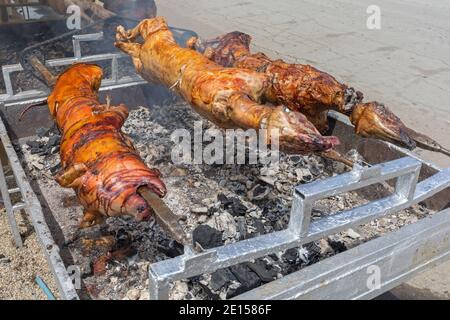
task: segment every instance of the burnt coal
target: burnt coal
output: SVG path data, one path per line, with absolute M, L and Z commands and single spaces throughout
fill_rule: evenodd
M 261 285 L 262 282 L 259 276 L 253 271 L 245 264 L 239 264 L 229 268 L 240 284 L 240 286 L 235 289 L 230 289 L 227 294 L 227 298 L 231 298 L 245 292 L 253 289 Z
M 227 268 L 223 269 L 221 269 L 211 274 L 211 278 L 210 285 L 212 290 L 216 291 L 220 291 L 221 289 L 229 284 L 234 281 L 238 281 L 231 271 Z
M 54 136 L 50 136 L 48 141 L 46 145 L 47 148 L 52 148 L 56 146 L 59 146 L 61 138 L 61 136 L 59 135 L 52 135 Z
M 182 255 L 184 252 L 184 246 L 179 243 L 173 240 L 165 239 L 161 239 L 161 240 L 158 244 L 158 249 L 167 256 L 167 257 L 172 258 Z
M 52 175 L 54 175 L 58 173 L 60 171 L 61 167 L 61 163 L 59 161 L 57 164 L 49 168 L 50 171 Z
M 253 223 L 253 227 L 255 227 L 257 233 L 261 235 L 265 234 L 265 227 L 263 223 L 259 220 L 255 220 Z
M 51 131 L 52 131 L 52 129 L 41 127 L 37 129 L 36 130 L 36 135 L 40 138 L 44 137 L 45 136 L 49 136 Z
M 209 300 L 219 300 L 220 298 L 221 297 L 217 294 L 213 293 L 211 289 L 206 285 L 202 284 L 204 283 L 199 282 L 199 284 L 202 288 L 206 295 L 206 299 Z
M 208 225 L 199 225 L 193 232 L 192 236 L 194 244 L 196 243 L 201 244 L 202 248 L 207 249 L 217 247 L 223 245 L 222 236 L 222 232 L 219 231 L 213 228 Z
M 264 199 L 270 192 L 270 188 L 266 186 L 260 185 L 259 184 L 257 185 L 247 193 L 248 198 L 253 201 L 258 201 Z
M 232 197 L 228 198 L 227 196 L 222 193 L 218 194 L 218 199 L 221 203 L 224 209 L 229 211 L 230 214 L 234 216 L 244 216 L 246 213 L 248 209 L 238 198 Z
M 219 193 L 217 197 L 218 201 L 220 201 L 223 206 L 225 207 L 231 204 L 232 202 L 225 194 L 221 193 Z
M 298 248 L 293 248 L 286 250 L 286 252 L 282 255 L 282 259 L 286 261 L 291 264 L 296 262 L 299 257 L 299 253 L 297 249 Z
M 34 140 L 31 140 L 27 142 L 27 144 L 32 150 L 35 149 L 41 149 L 43 146 L 43 144 L 39 142 Z
M 331 236 L 329 237 L 328 238 L 328 242 L 332 249 L 337 253 L 343 252 L 347 250 L 347 248 L 344 242 L 340 237 L 336 236 Z
M 274 261 L 279 261 L 279 259 L 277 255 L 275 254 L 270 254 L 269 257 Z
M 263 282 L 269 282 L 275 279 L 277 275 L 277 271 L 276 273 L 275 270 L 271 269 L 263 260 L 258 260 L 253 263 L 247 263 L 247 265 L 252 271 L 256 273 Z
M 320 260 L 321 254 L 321 250 L 320 246 L 318 246 L 316 242 L 312 242 L 307 244 L 303 247 L 307 250 L 307 255 L 309 265 L 310 264 L 312 264 Z

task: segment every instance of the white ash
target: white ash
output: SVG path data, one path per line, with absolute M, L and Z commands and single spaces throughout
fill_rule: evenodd
M 182 225 L 187 232 L 192 232 L 200 225 L 207 225 L 222 232 L 222 244 L 230 243 L 267 233 L 281 230 L 287 227 L 294 186 L 319 179 L 324 179 L 344 171 L 342 166 L 316 156 L 282 155 L 277 169 L 260 165 L 176 165 L 171 162 L 172 142 L 169 135 L 176 129 L 184 128 L 192 131 L 194 121 L 203 120 L 184 103 L 132 110 L 123 129 L 133 140 L 137 149 L 148 166 L 160 170 L 168 189 L 165 201 L 174 212 L 183 217 Z M 174 285 L 170 297 L 180 299 L 218 299 L 229 298 L 265 281 L 278 278 L 325 258 L 424 217 L 431 213 L 424 207 L 417 205 L 395 214 L 303 246 L 275 254 L 232 268 L 224 269 L 217 274 L 200 276 Z M 148 265 L 181 254 L 183 249 L 168 237 L 153 220 L 139 223 L 128 217 L 109 218 L 104 226 L 83 231 L 80 238 L 95 238 L 107 234 L 115 236 L 126 234 L 131 240 L 133 251 L 130 258 L 118 261 L 112 260 L 106 266 L 106 274 L 94 276 L 88 267 L 83 276 L 83 295 L 96 299 L 148 299 Z M 57 223 L 54 229 L 60 229 L 64 237 L 60 243 L 73 237 L 82 214 L 82 209 L 75 198 L 73 190 L 60 188 L 52 178 L 59 163 L 59 156 L 55 154 L 31 154 L 25 140 L 21 148 L 29 174 L 41 191 L 45 204 L 51 211 Z M 312 219 L 315 220 L 337 211 L 367 203 L 367 199 L 358 193 L 351 192 L 318 201 L 314 206 Z M 89 266 L 106 252 L 99 248 L 89 252 L 84 251 L 78 239 L 67 250 L 73 258 L 75 264 Z M 369 191 L 373 195 L 383 191 L 379 187 Z M 235 273 L 242 273 L 239 280 Z

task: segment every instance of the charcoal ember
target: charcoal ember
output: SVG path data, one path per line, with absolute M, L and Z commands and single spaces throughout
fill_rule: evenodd
M 225 208 L 231 204 L 232 204 L 232 200 L 228 198 L 225 194 L 221 193 L 219 193 L 217 197 L 217 200 L 220 201 L 224 208 Z
M 49 135 L 52 130 L 50 128 L 38 127 L 40 128 L 36 129 L 36 135 L 40 138 L 44 137 L 45 136 L 49 136 Z
M 298 164 L 302 161 L 302 157 L 298 155 L 291 155 L 288 157 L 288 161 L 290 165 L 294 165 Z
M 55 175 L 60 171 L 61 167 L 61 163 L 59 162 L 55 165 L 50 167 L 49 169 L 51 174 L 54 175 Z
M 316 177 L 321 175 L 323 171 L 317 163 L 313 163 L 309 168 L 309 172 L 310 171 L 312 175 Z
M 33 140 L 29 140 L 31 141 L 27 141 L 26 144 L 32 149 L 41 149 L 43 146 L 44 145 L 40 142 Z
M 61 136 L 59 135 L 52 135 L 54 136 L 50 136 L 46 145 L 47 148 L 52 148 L 58 146 L 59 146 L 61 140 Z
M 118 229 L 115 236 L 116 240 L 113 250 L 115 250 L 126 247 L 131 246 L 133 241 L 132 236 L 125 228 L 121 228 L 119 229 Z
M 274 261 L 279 261 L 279 257 L 275 254 L 270 254 L 269 257 Z
M 31 155 L 32 154 L 42 155 L 45 154 L 46 151 L 44 149 L 40 148 L 31 148 L 30 151 Z
M 347 250 L 347 247 L 343 239 L 338 236 L 329 236 L 328 238 L 328 242 L 332 249 L 337 253 L 339 253 Z
M 168 257 L 173 258 L 182 255 L 184 252 L 184 246 L 177 242 L 177 241 L 165 239 L 161 239 L 161 240 L 158 244 L 158 249 Z
M 248 209 L 238 198 L 232 197 L 228 197 L 222 193 L 218 194 L 218 199 L 221 203 L 224 209 L 228 211 L 231 215 L 236 216 L 244 216 L 246 213 Z
M 231 214 L 234 216 L 244 216 L 246 213 L 248 209 L 238 198 L 233 198 L 233 202 L 231 208 Z
M 220 296 L 212 291 L 208 286 L 200 282 L 198 284 L 200 285 L 206 295 L 206 300 L 219 300 L 220 298 Z
M 231 271 L 227 268 L 223 269 L 218 270 L 211 274 L 211 279 L 209 284 L 212 290 L 217 292 L 232 282 L 237 280 L 236 278 Z
M 275 199 L 268 201 L 264 206 L 262 211 L 262 215 L 268 220 L 273 223 L 277 221 L 282 217 L 288 215 L 289 211 L 289 209 L 281 203 L 279 199 Z
M 299 252 L 297 248 L 292 248 L 287 250 L 286 250 L 282 256 L 282 259 L 291 264 L 296 263 L 299 258 Z
M 248 192 L 247 193 L 248 198 L 253 201 L 256 201 L 261 200 L 267 197 L 271 190 L 268 186 L 265 186 L 258 184 Z
M 237 288 L 228 290 L 227 295 L 227 299 L 233 297 L 250 290 L 254 289 L 262 284 L 260 277 L 245 264 L 239 264 L 229 268 L 240 284 Z
M 315 263 L 315 262 L 319 261 L 322 253 L 322 248 L 315 242 L 311 242 L 307 244 L 303 247 L 307 250 L 307 255 L 308 263 L 311 264 Z
M 283 215 L 285 216 L 282 216 L 274 223 L 273 228 L 276 231 L 280 231 L 285 229 L 287 225 L 289 220 L 289 216 L 287 215 Z
M 277 277 L 277 272 L 264 262 L 263 260 L 259 259 L 252 263 L 250 262 L 246 264 L 250 269 L 258 275 L 262 282 L 269 282 L 273 280 Z
M 222 236 L 222 232 L 215 229 L 208 225 L 200 225 L 193 231 L 192 236 L 194 245 L 196 243 L 200 244 L 202 248 L 207 249 L 217 247 L 223 245 Z
M 260 235 L 266 234 L 265 233 L 265 228 L 264 223 L 259 220 L 254 220 L 253 222 L 253 226 L 256 230 L 256 233 Z

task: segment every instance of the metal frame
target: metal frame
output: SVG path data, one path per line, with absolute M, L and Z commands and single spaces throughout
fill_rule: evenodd
M 284 250 L 302 245 L 408 207 L 426 199 L 450 186 L 450 168 L 441 171 L 417 184 L 422 163 L 427 163 L 401 150 L 407 157 L 366 168 L 356 166 L 353 171 L 324 180 L 296 187 L 288 228 L 280 231 L 197 253 L 190 246 L 186 246 L 184 255 L 152 264 L 149 268 L 149 290 L 151 299 L 168 299 L 171 282 L 196 276 Z M 301 298 L 305 297 L 350 298 L 367 298 L 379 294 L 418 270 L 446 257 L 450 251 L 448 236 L 450 228 L 449 212 L 442 212 L 399 231 L 382 237 L 330 258 L 242 295 L 236 298 Z M 8 164 L 2 159 L 0 163 L 0 188 L 14 239 L 17 246 L 22 246 L 22 241 L 15 219 L 15 213 L 24 208 L 30 217 L 48 260 L 63 299 L 79 299 L 46 223 L 38 200 L 30 186 L 2 122 L 0 121 L 1 142 L 13 174 L 5 177 L 3 165 Z M 362 188 L 396 178 L 395 188 L 391 195 L 356 208 L 325 216 L 319 220 L 311 221 L 311 210 L 315 201 L 329 196 Z M 109 90 L 139 85 L 146 82 L 136 74 L 118 78 L 118 60 L 126 56 L 120 53 L 108 53 L 82 57 L 81 42 L 101 40 L 102 33 L 73 36 L 74 57 L 45 61 L 47 67 L 57 67 L 79 62 L 111 61 L 112 78 L 103 80 L 101 90 Z M 7 93 L 0 96 L 0 105 L 8 106 L 45 101 L 47 91 L 29 90 L 15 93 L 11 81 L 11 73 L 24 70 L 20 64 L 3 66 L 2 70 Z M 378 291 L 368 291 L 362 287 L 360 281 L 354 288 L 348 285 L 362 279 L 361 271 L 369 264 L 379 263 L 387 277 Z M 416 249 L 426 251 L 431 242 L 436 249 L 431 254 L 418 257 Z M 20 193 L 22 201 L 12 205 L 11 193 Z M 17 187 L 8 187 L 8 179 L 14 180 Z M 335 286 L 346 288 L 346 295 Z M 423 229 L 430 232 L 416 232 Z
M 67 66 L 75 63 L 84 62 L 88 62 L 111 61 L 111 79 L 103 79 L 100 91 L 105 91 L 139 85 L 146 83 L 139 75 L 135 74 L 128 76 L 119 77 L 119 59 L 124 58 L 130 58 L 122 53 L 106 53 L 87 56 L 83 56 L 81 50 L 81 42 L 96 41 L 103 39 L 103 32 L 90 34 L 74 35 L 72 40 L 74 56 L 66 58 L 54 59 L 45 61 L 45 65 L 50 68 L 56 67 Z M 11 73 L 20 72 L 24 70 L 21 64 L 14 64 L 12 65 L 6 65 L 2 67 L 2 73 L 5 85 L 6 93 L 0 96 L 0 102 L 7 106 L 14 104 L 38 103 L 44 101 L 48 95 L 48 91 L 34 90 L 24 90 L 16 93 L 13 87 L 11 79 Z
M 367 168 L 358 167 L 351 172 L 342 174 L 331 178 L 299 186 L 295 189 L 294 200 L 291 211 L 289 225 L 287 229 L 205 251 L 201 253 L 196 253 L 189 247 L 185 247 L 184 255 L 171 259 L 152 264 L 149 268 L 150 288 L 150 298 L 155 299 L 168 299 L 169 294 L 170 282 L 188 278 L 215 271 L 235 264 L 262 257 L 266 255 L 302 245 L 355 226 L 363 224 L 380 217 L 401 210 L 421 201 L 437 193 L 450 186 L 450 168 L 442 171 L 431 177 L 417 184 L 421 164 L 419 160 L 408 157 Z M 314 202 L 329 196 L 358 189 L 389 180 L 393 178 L 397 179 L 394 193 L 386 198 L 374 201 L 362 206 L 326 216 L 316 221 L 311 222 L 311 210 Z
M 59 252 L 59 248 L 54 241 L 45 219 L 39 202 L 30 185 L 12 145 L 6 129 L 0 118 L 0 129 L 1 147 L 6 151 L 0 161 L 0 190 L 5 208 L 8 216 L 8 221 L 16 247 L 22 247 L 23 243 L 15 217 L 20 210 L 24 209 L 30 218 L 46 256 L 50 268 L 57 283 L 61 298 L 71 300 L 79 298 Z M 73 41 L 74 57 L 49 60 L 44 63 L 49 67 L 58 67 L 72 64 L 78 62 L 84 62 L 111 61 L 111 79 L 103 79 L 100 91 L 104 91 L 138 85 L 145 83 L 140 76 L 134 74 L 130 76 L 118 77 L 119 59 L 128 57 L 120 53 L 109 53 L 87 56 L 83 56 L 81 50 L 81 42 L 102 40 L 103 36 L 102 32 L 93 34 L 75 35 Z M 23 71 L 23 67 L 19 64 L 2 66 L 2 72 L 6 90 L 6 94 L 0 95 L 0 106 L 5 107 L 42 102 L 46 100 L 48 92 L 37 90 L 23 90 L 15 94 L 11 79 L 11 73 Z M 10 194 L 20 194 L 22 200 L 13 205 Z M 12 175 L 5 176 L 6 164 L 11 168 Z M 8 181 L 16 185 L 18 187 L 8 187 Z
M 20 1 L 20 3 L 16 3 L 0 4 L 0 25 L 3 24 L 26 23 L 42 21 L 51 21 L 56 19 L 52 19 L 45 18 L 43 19 L 30 19 L 30 15 L 29 10 L 30 7 L 48 7 L 45 0 L 38 0 L 38 2 Z M 15 8 L 22 8 L 23 12 L 19 14 L 16 10 L 17 15 L 20 15 L 20 19 L 10 19 L 9 15 L 8 10 L 9 9 L 15 10 Z
M 294 273 L 245 293 L 235 298 L 237 300 L 303 299 L 372 299 L 406 281 L 418 273 L 445 261 L 450 258 L 450 208 L 428 218 L 404 227 L 396 231 L 358 246 L 342 253 L 323 260 Z M 380 283 L 372 282 L 377 276 Z
M 10 168 L 12 172 L 11 176 L 5 177 L 4 168 L 5 162 L 0 168 L 0 174 L 1 194 L 8 214 L 8 218 L 15 242 L 18 247 L 22 246 L 22 241 L 15 218 L 15 214 L 21 209 L 25 210 L 32 223 L 46 257 L 49 266 L 57 283 L 61 299 L 70 300 L 79 299 L 71 279 L 67 271 L 63 261 L 59 253 L 59 247 L 54 241 L 51 233 L 45 220 L 40 203 L 30 185 L 5 128 L 0 118 L 0 137 L 2 146 Z M 14 205 L 11 205 L 10 196 L 11 193 L 20 193 L 22 201 Z M 8 189 L 6 179 L 13 179 L 18 188 Z

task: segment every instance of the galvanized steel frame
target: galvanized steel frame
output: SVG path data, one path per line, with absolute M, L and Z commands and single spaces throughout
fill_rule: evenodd
M 72 39 L 74 56 L 72 57 L 48 60 L 43 63 L 49 68 L 67 66 L 76 63 L 84 62 L 86 63 L 90 62 L 111 61 L 111 78 L 102 80 L 100 91 L 104 91 L 134 86 L 146 83 L 139 75 L 135 74 L 119 77 L 119 59 L 124 58 L 130 58 L 122 53 L 105 53 L 93 55 L 83 56 L 81 50 L 81 42 L 96 41 L 103 39 L 103 32 L 90 34 L 74 35 Z M 44 102 L 48 94 L 48 91 L 36 90 L 23 90 L 19 92 L 15 92 L 11 78 L 11 73 L 21 72 L 24 70 L 21 64 L 15 64 L 2 66 L 2 73 L 5 85 L 6 93 L 0 96 L 0 102 L 7 106 L 16 104 L 33 103 Z
M 450 168 L 443 170 L 431 177 L 417 184 L 421 164 L 419 160 L 409 157 L 405 157 L 390 162 L 384 163 L 368 168 L 357 167 L 352 171 L 327 179 L 295 187 L 294 199 L 290 215 L 289 225 L 287 229 L 260 236 L 209 250 L 201 253 L 195 253 L 191 247 L 185 247 L 184 255 L 152 264 L 149 268 L 150 285 L 149 290 L 151 299 L 168 299 L 171 282 L 213 272 L 219 269 L 302 245 L 370 221 L 406 208 L 427 198 L 450 186 Z M 395 192 L 391 195 L 362 206 L 326 216 L 316 221 L 311 221 L 311 210 L 314 202 L 326 197 L 358 189 L 389 180 L 396 178 Z
M 22 241 L 15 218 L 15 214 L 21 209 L 25 210 L 34 228 L 50 268 L 56 281 L 61 299 L 72 300 L 78 299 L 78 295 L 61 257 L 59 251 L 59 247 L 55 242 L 45 219 L 40 202 L 31 187 L 8 135 L 2 120 L 0 118 L 0 134 L 1 144 L 5 153 L 8 163 L 3 163 L 0 167 L 0 183 L 2 187 L 0 191 L 4 202 L 13 236 L 16 246 L 21 247 Z M 20 193 L 22 201 L 14 205 L 11 205 L 10 193 Z M 8 189 L 6 179 L 14 180 L 18 188 Z M 9 165 L 12 174 L 5 178 L 4 166 Z
M 150 285 L 149 290 L 151 299 L 168 299 L 170 282 L 199 275 L 291 248 L 296 247 L 403 209 L 421 201 L 450 186 L 450 168 L 443 170 L 417 184 L 422 161 L 411 156 L 367 168 L 356 167 L 353 171 L 324 180 L 296 187 L 288 229 L 197 253 L 190 247 L 185 247 L 184 255 L 152 264 L 149 268 Z M 270 298 L 370 298 L 387 290 L 413 272 L 447 256 L 450 249 L 446 244 L 439 246 L 440 250 L 408 264 L 408 269 L 400 268 L 405 259 L 410 259 L 415 251 L 408 247 L 425 250 L 430 241 L 439 241 L 450 232 L 449 212 L 442 212 L 429 218 L 335 256 L 237 297 L 265 299 Z M 6 178 L 1 165 L 0 174 L 1 192 L 16 245 L 21 247 L 22 243 L 15 219 L 15 213 L 21 209 L 25 209 L 32 221 L 58 285 L 62 299 L 79 299 L 44 218 L 40 204 L 30 186 L 2 122 L 0 121 L 1 142 L 5 150 L 13 175 Z M 329 215 L 319 220 L 311 221 L 312 204 L 319 199 L 386 181 L 395 178 L 397 180 L 393 194 L 360 207 Z M 118 78 L 118 60 L 126 56 L 120 53 L 108 53 L 83 57 L 81 53 L 81 41 L 98 41 L 103 37 L 102 33 L 73 36 L 74 57 L 45 61 L 47 67 L 57 67 L 79 62 L 111 61 L 112 78 L 103 80 L 101 90 L 110 90 L 145 84 L 144 80 L 136 74 Z M 0 106 L 18 105 L 44 101 L 48 93 L 37 90 L 27 90 L 15 94 L 12 84 L 11 73 L 23 71 L 21 64 L 2 66 L 2 72 L 5 82 L 6 94 L 0 95 Z M 361 286 L 349 287 L 349 283 L 361 277 L 360 271 L 368 264 L 378 260 L 387 278 L 379 291 L 364 290 Z M 13 205 L 10 198 L 11 193 L 20 193 L 23 201 Z M 15 179 L 18 188 L 7 188 L 7 179 Z M 346 294 L 332 286 L 335 282 L 348 289 Z M 420 232 L 423 238 L 414 237 L 414 232 L 424 229 L 431 233 Z M 388 246 L 394 241 L 395 246 Z M 392 268 L 385 270 L 389 264 Z
M 355 247 L 347 251 L 323 260 L 294 273 L 245 293 L 235 298 L 237 300 L 301 299 L 337 299 L 341 300 L 358 299 L 372 299 L 406 281 L 418 273 L 450 259 L 450 208 L 429 217 L 373 240 Z

